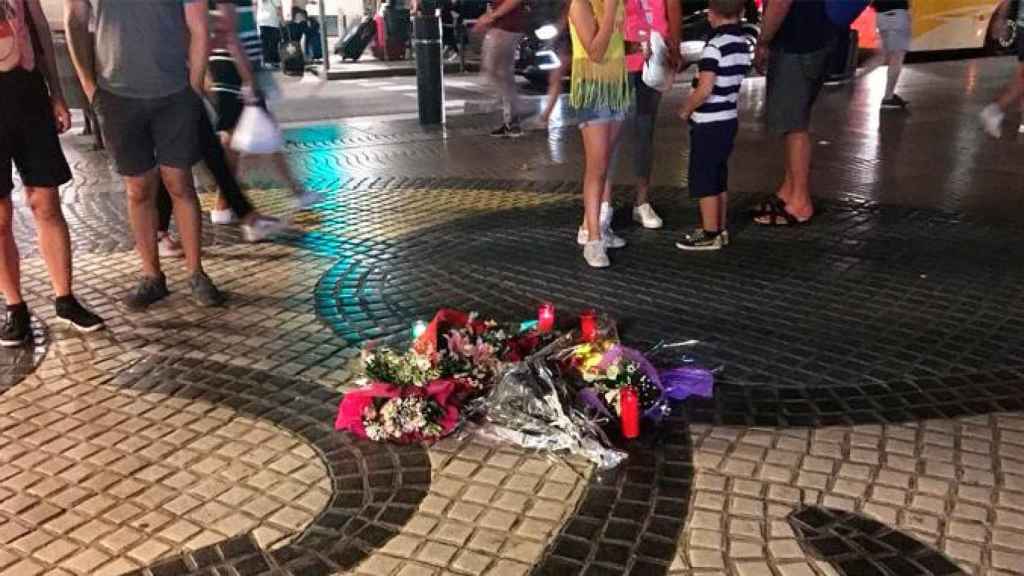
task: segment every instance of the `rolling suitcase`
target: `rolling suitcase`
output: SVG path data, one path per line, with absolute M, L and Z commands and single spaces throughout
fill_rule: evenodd
M 367 47 L 377 34 L 377 25 L 375 21 L 372 17 L 367 17 L 353 30 L 344 38 L 336 50 L 336 53 L 342 56 L 343 60 L 349 60 L 356 61 L 360 58 Z

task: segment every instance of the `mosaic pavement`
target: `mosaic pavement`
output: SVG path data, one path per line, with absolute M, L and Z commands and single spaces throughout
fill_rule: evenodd
M 900 127 L 875 115 L 875 134 L 857 122 L 869 112 L 870 86 L 825 97 L 825 119 L 838 109 L 851 116 L 847 128 L 823 130 L 817 180 L 830 183 L 814 227 L 768 231 L 738 224 L 733 247 L 720 254 L 683 257 L 670 244 L 695 219 L 680 179 L 662 169 L 657 199 L 669 229 L 651 234 L 620 223 L 630 243 L 607 272 L 586 270 L 571 240 L 578 215 L 576 143 L 566 129 L 505 144 L 484 138 L 485 120 L 468 118 L 443 134 L 402 124 L 324 126 L 291 133 L 289 150 L 309 183 L 329 190 L 329 197 L 278 243 L 241 246 L 235 229 L 206 227 L 207 270 L 232 298 L 224 310 L 199 310 L 188 302 L 183 270 L 168 266 L 173 297 L 145 314 L 127 314 L 116 304 L 137 273 L 123 215 L 123 196 L 103 157 L 77 136 L 65 139 L 77 178 L 62 197 L 76 248 L 77 293 L 109 321 L 109 331 L 84 337 L 56 327 L 28 210 L 20 206 L 14 227 L 25 257 L 23 276 L 38 335 L 30 349 L 0 352 L 0 575 L 178 575 L 677 574 L 759 576 L 1022 574 L 1024 563 L 1024 280 L 1016 261 L 1024 242 L 1017 220 L 1018 195 L 991 191 L 1021 188 L 1020 142 L 986 142 L 971 131 L 968 97 L 983 90 L 976 82 L 959 101 L 927 82 L 980 74 L 995 84 L 1005 64 L 997 60 L 912 67 L 907 93 L 923 104 Z M 679 404 L 661 432 L 624 446 L 631 456 L 621 469 L 600 473 L 578 458 L 539 454 L 461 434 L 428 447 L 363 443 L 331 429 L 335 406 L 357 370 L 358 346 L 370 339 L 402 339 L 411 323 L 441 306 L 457 306 L 508 317 L 529 317 L 540 300 L 553 300 L 565 319 L 583 307 L 596 306 L 620 319 L 624 337 L 635 344 L 696 338 L 698 355 L 724 369 L 713 399 Z M 739 148 L 755 160 L 737 171 L 738 208 L 763 191 L 773 154 L 750 154 L 771 141 L 752 127 Z M 271 213 L 284 212 L 287 199 L 259 164 L 246 171 L 257 204 Z M 680 130 L 666 124 L 660 156 L 687 146 Z M 943 164 L 949 146 L 931 136 L 951 133 L 965 158 Z M 756 87 L 744 105 L 749 116 L 759 106 Z

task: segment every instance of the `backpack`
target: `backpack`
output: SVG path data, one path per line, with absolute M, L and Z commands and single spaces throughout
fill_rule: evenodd
M 845 28 L 852 24 L 870 4 L 872 0 L 825 0 L 825 11 L 830 21 L 834 24 L 840 27 Z

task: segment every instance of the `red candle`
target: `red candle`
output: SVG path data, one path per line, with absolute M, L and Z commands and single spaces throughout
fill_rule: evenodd
M 580 316 L 580 327 L 582 339 L 587 342 L 592 342 L 596 340 L 598 335 L 597 316 L 593 310 L 586 310 Z
M 540 333 L 545 333 L 549 332 L 554 328 L 555 318 L 555 306 L 551 303 L 543 303 L 538 309 L 538 317 L 537 328 Z
M 639 436 L 639 402 L 636 390 L 630 386 L 620 389 L 620 420 L 622 433 L 625 438 L 630 439 L 635 438 Z

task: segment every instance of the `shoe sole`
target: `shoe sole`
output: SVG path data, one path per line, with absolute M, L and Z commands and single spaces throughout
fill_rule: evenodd
M 723 246 L 722 245 L 701 247 L 684 245 L 680 243 L 675 243 L 676 247 L 681 250 L 686 251 L 714 251 L 721 250 Z
M 26 336 L 19 340 L 0 340 L 0 347 L 7 348 L 15 348 L 20 347 L 26 345 L 29 341 L 30 335 L 26 335 Z
M 67 326 L 73 328 L 79 332 L 84 333 L 91 333 L 99 331 L 105 328 L 105 323 L 102 322 L 94 326 L 88 327 L 83 326 L 78 324 L 71 320 L 61 318 L 60 320 Z
M 525 134 L 521 132 L 519 133 L 509 133 L 507 137 L 512 139 L 516 139 L 521 138 Z
M 652 230 L 661 229 L 663 226 L 663 222 L 655 226 L 650 226 L 646 224 L 642 218 L 634 216 L 634 222 L 639 224 L 645 229 Z
M 122 307 L 129 312 L 135 313 L 139 312 L 143 312 L 147 310 L 153 306 L 162 302 L 166 300 L 170 295 L 169 291 L 163 295 L 159 298 L 141 306 L 133 306 L 126 303 L 122 302 Z

